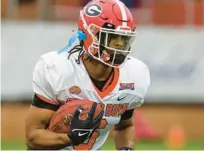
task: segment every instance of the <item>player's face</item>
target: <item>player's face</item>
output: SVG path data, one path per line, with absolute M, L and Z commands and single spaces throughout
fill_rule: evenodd
M 123 54 L 124 52 L 122 50 L 127 50 L 129 46 L 127 44 L 129 40 L 129 37 L 127 36 L 125 36 L 113 34 L 108 37 L 110 37 L 108 45 L 109 49 L 110 48 L 121 50 L 121 51 L 120 53 L 118 50 L 116 54 L 118 55 L 119 54 Z M 106 49 L 107 52 L 111 54 L 115 52 L 113 51 L 108 49 L 107 51 Z
M 125 41 L 123 37 L 121 36 L 114 36 L 116 37 L 112 37 L 109 44 L 109 47 L 122 50 L 123 48 L 124 50 Z

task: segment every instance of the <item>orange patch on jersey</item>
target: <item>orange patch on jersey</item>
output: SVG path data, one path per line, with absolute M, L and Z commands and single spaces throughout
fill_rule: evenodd
M 111 113 L 113 104 L 107 104 L 106 107 L 105 116 L 108 116 L 106 117 L 111 116 Z
M 119 115 L 122 115 L 128 108 L 128 103 L 124 104 L 123 104 L 119 106 Z
M 71 93 L 80 94 L 81 92 L 81 91 L 80 87 L 76 86 L 71 86 L 73 87 L 69 88 L 69 92 Z
M 114 116 L 112 117 L 117 116 L 118 116 L 125 112 L 127 110 L 128 106 L 127 102 L 126 104 L 107 104 L 106 107 L 105 116 L 109 117 L 110 116 Z
M 112 116 L 117 116 L 119 112 L 119 104 L 114 104 L 112 108 L 111 115 Z

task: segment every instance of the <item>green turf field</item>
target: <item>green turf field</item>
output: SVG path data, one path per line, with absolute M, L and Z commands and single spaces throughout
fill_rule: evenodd
M 143 141 L 145 142 L 140 142 L 136 143 L 135 148 L 137 150 L 165 150 L 169 148 L 165 147 L 165 144 L 160 141 L 158 142 L 151 142 Z M 20 141 L 2 140 L 1 145 L 1 149 L 4 150 L 25 150 L 26 148 L 26 147 L 23 141 Z M 180 149 L 187 150 L 204 150 L 204 141 L 200 141 L 202 140 L 198 141 L 192 141 L 188 142 L 186 146 Z M 109 139 L 102 148 L 104 150 L 115 150 L 115 146 L 114 145 L 113 140 Z

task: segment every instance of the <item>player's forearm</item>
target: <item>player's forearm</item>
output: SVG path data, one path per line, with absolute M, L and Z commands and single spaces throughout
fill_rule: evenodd
M 68 145 L 72 143 L 71 142 L 67 135 L 68 134 L 56 133 L 43 129 L 35 129 L 37 130 L 33 130 L 27 137 L 26 143 L 29 149 L 39 149 L 37 150 L 46 149 L 51 149 L 51 150 L 55 149 L 59 149 L 63 148 Z
M 134 126 L 132 125 L 130 126 L 124 127 L 119 129 L 115 129 L 114 133 L 114 137 L 116 148 L 117 149 L 119 149 L 123 147 L 127 147 L 135 149 L 134 148 Z

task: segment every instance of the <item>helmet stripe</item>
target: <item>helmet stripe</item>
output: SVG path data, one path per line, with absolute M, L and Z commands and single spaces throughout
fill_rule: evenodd
M 118 0 L 116 0 L 117 3 L 120 9 L 122 15 L 123 23 L 122 21 L 122 26 L 127 27 L 127 22 L 123 22 L 126 21 L 127 21 L 127 16 L 125 8 L 123 4 L 123 3 Z

